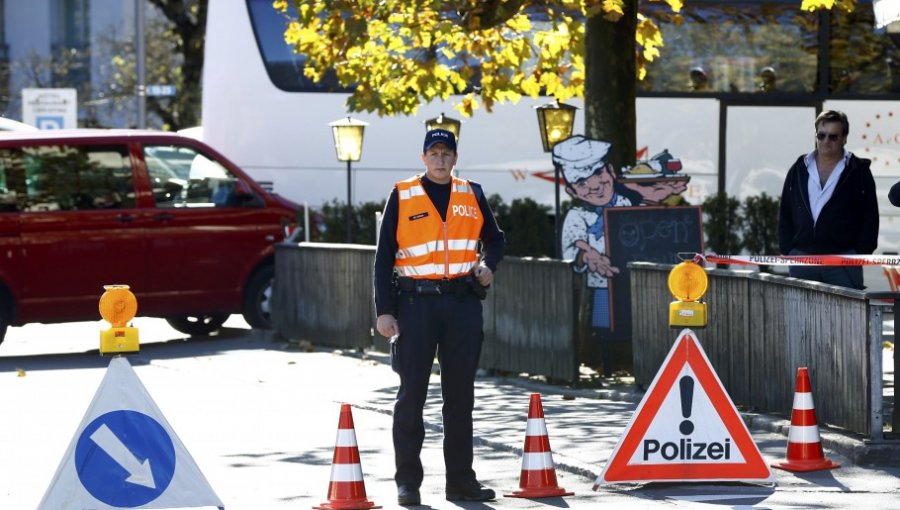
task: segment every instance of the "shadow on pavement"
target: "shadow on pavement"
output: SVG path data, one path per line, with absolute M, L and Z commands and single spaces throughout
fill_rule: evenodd
M 292 350 L 291 345 L 284 342 L 273 341 L 271 336 L 262 331 L 225 327 L 213 336 L 180 337 L 162 341 L 155 341 L 141 344 L 139 353 L 127 355 L 132 366 L 146 365 L 155 360 L 161 360 L 208 356 L 240 350 L 264 349 L 275 350 Z M 98 348 L 81 352 L 45 353 L 30 355 L 0 356 L 0 373 L 10 371 L 22 370 L 29 371 L 102 368 L 109 365 L 109 356 L 100 356 L 98 340 Z

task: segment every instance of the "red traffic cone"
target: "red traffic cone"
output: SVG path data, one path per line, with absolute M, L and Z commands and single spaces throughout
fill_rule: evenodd
M 340 413 L 336 443 L 334 451 L 330 483 L 328 489 L 328 502 L 313 507 L 314 509 L 329 510 L 357 510 L 382 508 L 367 499 L 350 405 L 342 404 Z
M 804 472 L 837 468 L 841 465 L 825 458 L 821 444 L 807 367 L 798 368 L 792 414 L 788 440 L 786 460 L 776 463 L 772 463 L 772 467 L 793 471 Z
M 558 486 L 555 469 L 544 418 L 540 395 L 533 392 L 530 401 L 520 481 L 520 490 L 504 496 L 508 497 L 535 498 L 566 496 L 575 494 Z

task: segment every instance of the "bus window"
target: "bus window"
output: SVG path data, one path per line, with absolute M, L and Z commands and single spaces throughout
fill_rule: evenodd
M 303 70 L 306 60 L 305 56 L 295 53 L 292 48 L 285 43 L 284 34 L 287 22 L 285 17 L 274 9 L 271 0 L 246 0 L 254 33 L 267 72 L 273 84 L 280 89 L 290 92 L 336 92 L 344 90 L 338 83 L 334 73 L 328 72 L 319 83 L 304 77 Z M 288 14 L 296 19 L 297 13 L 291 2 Z

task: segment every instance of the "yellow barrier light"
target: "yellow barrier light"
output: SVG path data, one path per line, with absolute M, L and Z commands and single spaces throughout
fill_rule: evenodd
M 669 310 L 669 327 L 705 327 L 707 323 L 707 304 L 699 301 L 706 292 L 708 285 L 708 278 L 704 269 L 692 261 L 683 261 L 672 269 L 668 278 L 668 286 L 671 293 L 676 300 L 670 303 Z
M 100 332 L 100 355 L 111 354 L 134 353 L 139 351 L 138 329 L 126 325 L 133 319 L 137 311 L 137 302 L 136 298 L 127 285 L 105 285 L 105 291 L 99 302 L 99 310 L 103 319 L 110 323 L 112 327 Z

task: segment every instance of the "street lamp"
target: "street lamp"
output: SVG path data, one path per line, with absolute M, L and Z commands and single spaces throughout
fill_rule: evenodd
M 568 138 L 572 135 L 575 113 L 578 108 L 561 102 L 557 100 L 555 103 L 549 103 L 535 107 L 537 114 L 542 144 L 544 152 L 551 152 L 554 145 L 558 142 Z
M 338 161 L 345 161 L 347 165 L 347 201 L 345 213 L 347 228 L 346 238 L 348 243 L 352 242 L 351 195 L 351 161 L 360 161 L 364 130 L 368 123 L 349 117 L 330 123 L 334 140 L 336 154 Z
M 457 141 L 457 146 L 459 143 L 459 138 L 461 127 L 461 121 L 448 117 L 441 113 L 439 116 L 434 118 L 425 120 L 424 123 L 427 131 L 430 131 L 434 129 L 443 129 L 452 132 Z
M 575 113 L 578 108 L 556 100 L 555 103 L 549 103 L 535 107 L 537 113 L 541 139 L 544 152 L 551 152 L 555 144 L 570 137 L 573 131 Z M 555 237 L 554 247 L 557 258 L 561 258 L 560 247 L 560 215 L 559 166 L 554 164 L 555 204 L 555 215 L 554 219 Z

